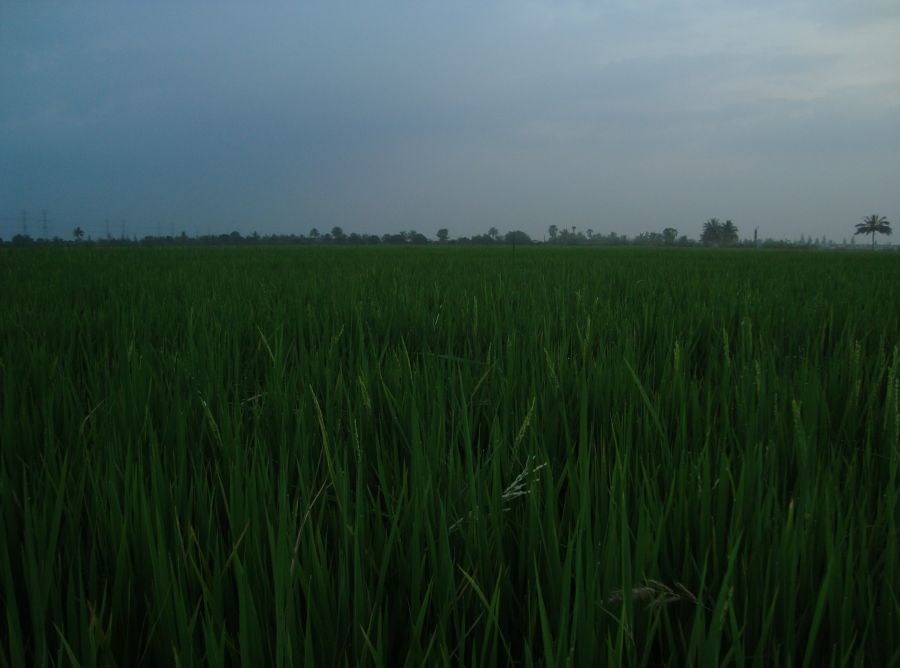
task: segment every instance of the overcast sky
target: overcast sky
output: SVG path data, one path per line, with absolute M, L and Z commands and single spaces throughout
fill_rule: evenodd
M 50 232 L 68 236 L 76 223 L 97 237 L 126 218 L 128 234 L 209 231 L 307 232 L 312 228 L 378 233 L 414 229 L 431 236 L 442 226 L 458 237 L 489 229 L 523 229 L 540 239 L 550 224 L 631 235 L 671 226 L 694 238 L 707 217 L 732 218 L 746 237 L 758 226 L 762 237 L 849 236 L 862 215 L 877 212 L 900 224 L 900 1 L 886 0 L 534 2 L 412 2 L 229 3 L 211 2 L 24 3 L 0 0 L 0 237 L 21 229 L 20 211 L 28 209 L 32 234 L 40 234 L 40 210 L 49 211 Z

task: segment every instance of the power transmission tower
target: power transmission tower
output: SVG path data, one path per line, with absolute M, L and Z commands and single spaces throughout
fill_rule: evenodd
M 49 238 L 48 233 L 48 216 L 46 210 L 42 210 L 42 239 L 46 240 Z

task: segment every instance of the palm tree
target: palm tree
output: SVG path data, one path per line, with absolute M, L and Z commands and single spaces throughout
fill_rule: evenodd
M 728 244 L 737 243 L 738 239 L 738 229 L 733 222 L 729 218 L 722 226 L 721 230 L 723 241 Z
M 863 223 L 856 223 L 856 231 L 853 236 L 864 234 L 872 234 L 872 249 L 874 252 L 875 246 L 875 233 L 890 235 L 892 232 L 889 221 L 884 217 L 877 214 L 873 214 L 863 218 Z
M 716 244 L 720 243 L 722 236 L 722 225 L 718 218 L 711 218 L 704 223 L 701 237 L 701 241 L 706 244 Z

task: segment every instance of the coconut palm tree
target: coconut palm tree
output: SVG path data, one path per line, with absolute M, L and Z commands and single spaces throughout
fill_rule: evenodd
M 701 236 L 701 240 L 704 244 L 711 245 L 727 245 L 737 243 L 739 239 L 737 226 L 729 219 L 723 223 L 717 218 L 711 218 L 704 223 Z
M 739 239 L 738 234 L 738 229 L 734 223 L 729 219 L 721 226 L 721 234 L 724 243 L 729 244 L 737 243 Z
M 863 218 L 863 222 L 856 224 L 856 231 L 853 235 L 868 234 L 872 234 L 872 249 L 875 249 L 875 233 L 890 235 L 892 232 L 889 221 L 883 216 L 877 214 L 873 214 Z
M 701 238 L 702 242 L 709 245 L 714 245 L 720 243 L 722 236 L 722 224 L 718 218 L 711 218 L 704 223 Z

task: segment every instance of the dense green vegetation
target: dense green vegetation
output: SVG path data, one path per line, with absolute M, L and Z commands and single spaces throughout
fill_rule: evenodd
M 0 665 L 175 665 L 583 665 L 624 662 L 634 665 L 900 665 L 900 539 L 897 532 L 900 429 L 900 259 L 897 255 L 744 251 L 512 248 L 90 249 L 0 250 L 0 593 L 6 610 L 0 634 Z

